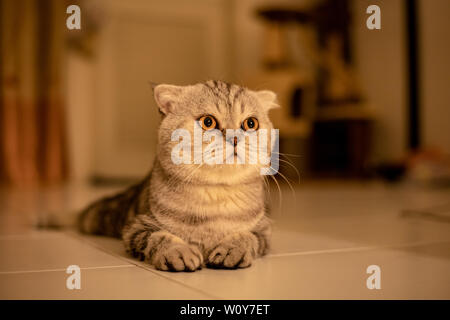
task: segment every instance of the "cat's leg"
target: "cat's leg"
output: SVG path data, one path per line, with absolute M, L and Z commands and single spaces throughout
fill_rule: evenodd
M 189 244 L 180 238 L 164 230 L 159 229 L 151 219 L 144 215 L 136 217 L 134 221 L 123 230 L 123 238 L 127 251 L 134 256 L 146 261 L 153 265 L 156 269 L 167 271 L 194 271 L 202 267 L 203 257 L 197 246 Z
M 268 252 L 270 248 L 270 240 L 272 232 L 272 225 L 270 219 L 265 216 L 260 220 L 260 221 L 254 228 L 251 233 L 256 236 L 258 243 L 258 249 L 257 253 L 259 257 L 266 255 Z
M 271 226 L 268 219 L 263 218 L 253 230 L 248 232 L 238 232 L 227 236 L 209 250 L 206 263 L 208 267 L 217 268 L 245 268 L 250 266 L 255 258 L 260 257 L 266 254 L 269 248 L 269 240 L 271 233 Z
M 227 236 L 215 246 L 212 249 L 208 255 L 207 262 L 207 266 L 213 268 L 245 268 L 250 266 L 254 258 L 257 258 L 258 246 L 258 241 L 256 236 L 250 232 L 241 232 L 239 233 L 235 233 Z

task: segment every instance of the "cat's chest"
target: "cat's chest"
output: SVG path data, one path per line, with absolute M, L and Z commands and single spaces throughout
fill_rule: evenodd
M 255 225 L 264 213 L 264 191 L 262 182 L 257 181 L 251 184 L 229 185 L 199 185 L 184 183 L 175 185 L 155 174 L 149 190 L 149 209 L 162 228 L 189 241 L 204 241 L 201 239 L 210 239 L 234 232 L 249 230 Z
M 237 187 L 233 188 L 209 187 L 204 188 L 192 187 L 170 194 L 166 194 L 162 197 L 153 197 L 153 201 L 152 210 L 159 222 L 172 232 L 187 240 L 195 242 L 222 236 L 229 233 L 250 230 L 264 214 L 263 194 L 260 189 L 256 187 L 250 188 L 242 188 Z
M 255 188 L 238 186 L 234 187 L 209 186 L 207 187 L 194 187 L 184 189 L 180 195 L 173 196 L 178 205 L 184 208 L 186 212 L 201 217 L 212 217 L 245 215 L 254 211 L 260 210 L 263 203 L 263 194 L 260 189 Z

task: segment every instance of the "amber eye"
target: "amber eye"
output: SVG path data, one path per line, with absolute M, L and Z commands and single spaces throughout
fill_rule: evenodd
M 257 119 L 253 117 L 248 117 L 242 124 L 242 129 L 246 131 L 249 130 L 256 130 L 259 128 L 259 124 Z
M 217 123 L 214 117 L 209 115 L 205 115 L 207 116 L 202 116 L 199 120 L 204 130 L 208 130 L 215 129 L 217 125 Z

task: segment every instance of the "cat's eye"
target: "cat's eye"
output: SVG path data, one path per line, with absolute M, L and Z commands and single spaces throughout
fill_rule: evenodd
M 209 115 L 205 115 L 205 116 L 200 117 L 198 121 L 200 121 L 201 125 L 204 130 L 208 130 L 215 129 L 217 126 L 217 122 L 214 117 Z
M 251 130 L 257 130 L 259 127 L 259 123 L 257 119 L 253 117 L 248 117 L 242 124 L 242 129 L 246 131 Z

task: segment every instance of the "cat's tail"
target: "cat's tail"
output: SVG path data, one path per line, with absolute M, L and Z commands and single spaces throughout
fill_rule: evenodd
M 93 203 L 81 212 L 77 219 L 77 227 L 80 232 L 88 234 L 93 234 L 110 236 L 115 237 L 121 237 L 122 231 L 130 216 L 135 216 L 139 210 L 140 206 L 144 200 L 142 196 L 146 180 L 130 187 L 124 191 L 115 195 L 103 198 Z
M 70 212 L 54 214 L 47 214 L 40 216 L 35 224 L 36 228 L 55 229 L 75 228 L 82 233 L 89 234 L 103 235 L 115 237 L 121 237 L 122 230 L 130 216 L 135 216 L 138 212 L 145 201 L 145 197 L 142 196 L 148 179 L 144 180 L 115 195 L 102 198 L 94 202 L 82 210 Z
M 56 230 L 73 229 L 82 233 L 111 236 L 119 237 L 131 203 L 132 195 L 130 189 L 112 196 L 105 197 L 95 201 L 83 209 L 71 211 L 45 212 L 38 215 L 34 225 L 38 229 L 51 229 Z
M 129 208 L 124 201 L 124 192 L 117 195 L 100 199 L 92 203 L 84 209 L 68 212 L 46 212 L 39 215 L 34 223 L 35 228 L 39 229 L 54 230 L 64 230 L 71 229 L 86 234 L 90 234 L 112 236 L 119 237 Z
M 122 198 L 124 194 L 120 194 L 114 197 L 104 198 L 96 201 L 80 212 L 76 222 L 77 229 L 82 233 L 119 237 L 125 220 L 127 216 L 128 207 L 124 206 Z
M 113 236 L 118 237 L 123 226 L 122 220 L 127 213 L 127 208 L 120 206 L 117 200 L 122 194 L 113 197 L 103 198 L 94 202 L 82 210 L 66 212 L 46 212 L 38 215 L 34 223 L 35 229 L 56 230 L 67 230 L 71 229 L 86 234 L 91 234 Z

